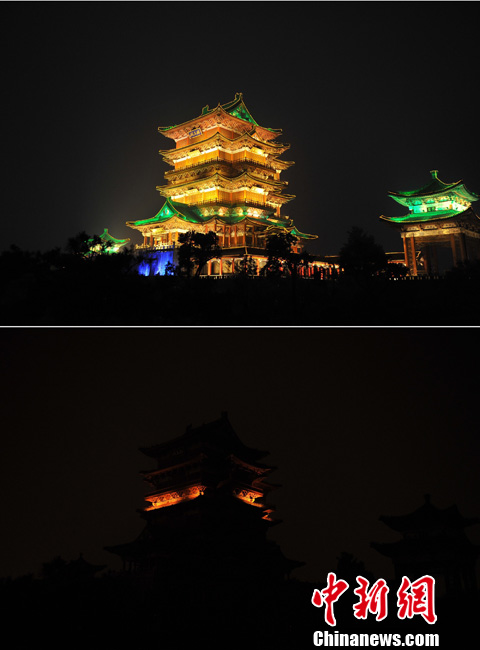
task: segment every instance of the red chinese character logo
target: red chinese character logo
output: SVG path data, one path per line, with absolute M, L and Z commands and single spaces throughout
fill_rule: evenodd
M 413 582 L 404 576 L 401 584 L 397 592 L 398 618 L 402 619 L 411 618 L 418 613 L 430 624 L 436 623 L 437 617 L 434 610 L 434 590 L 435 580 L 431 576 L 425 575 Z
M 389 589 L 384 579 L 380 579 L 375 582 L 369 590 L 369 581 L 359 575 L 356 579 L 360 586 L 355 589 L 354 593 L 360 597 L 359 602 L 353 606 L 355 617 L 361 619 L 366 619 L 368 612 L 376 615 L 376 620 L 380 621 L 386 618 L 388 609 L 387 602 L 387 596 Z
M 326 605 L 325 614 L 325 622 L 331 626 L 336 626 L 336 621 L 334 616 L 333 605 L 339 598 L 344 591 L 348 589 L 349 586 L 347 582 L 341 579 L 336 581 L 336 573 L 328 573 L 327 587 L 320 591 L 315 588 L 312 598 L 312 604 L 317 607 L 321 607 L 325 604 Z

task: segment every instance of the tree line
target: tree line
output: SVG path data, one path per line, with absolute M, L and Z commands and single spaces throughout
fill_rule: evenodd
M 139 265 L 150 253 L 126 247 L 116 253 L 99 237 L 82 232 L 69 239 L 63 249 L 58 248 L 45 252 L 25 251 L 14 245 L 0 255 L 0 321 L 2 325 L 123 325 L 389 325 L 438 325 L 477 324 L 480 320 L 480 311 L 477 306 L 477 285 L 480 280 L 480 264 L 471 263 L 455 269 L 440 280 L 429 282 L 389 282 L 392 278 L 405 276 L 405 266 L 390 264 L 383 250 L 373 237 L 359 228 L 353 227 L 336 260 L 342 271 L 325 277 L 315 272 L 312 282 L 304 280 L 303 270 L 314 258 L 307 251 L 296 253 L 296 239 L 290 234 L 269 236 L 265 252 L 265 263 L 258 277 L 256 261 L 249 254 L 237 259 L 227 279 L 221 282 L 197 281 L 203 268 L 221 252 L 216 235 L 187 232 L 182 235 L 175 260 L 164 275 L 144 276 L 139 273 Z M 255 283 L 248 279 L 257 276 Z

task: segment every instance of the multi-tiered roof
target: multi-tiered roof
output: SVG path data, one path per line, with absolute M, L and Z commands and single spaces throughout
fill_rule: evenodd
M 148 487 L 145 499 L 147 504 L 141 513 L 146 522 L 146 528 L 134 542 L 106 549 L 121 556 L 133 573 L 164 577 L 173 567 L 179 572 L 188 570 L 196 574 L 209 567 L 209 571 L 236 571 L 281 578 L 300 563 L 286 559 L 274 543 L 266 539 L 267 530 L 278 522 L 272 518 L 273 508 L 265 503 L 266 495 L 275 487 L 265 479 L 274 468 L 260 462 L 268 453 L 246 446 L 238 437 L 224 412 L 219 420 L 193 428 L 189 426 L 183 436 L 140 450 L 156 462 L 156 467 L 141 473 Z
M 475 581 L 475 565 L 480 549 L 469 541 L 465 533 L 465 528 L 480 524 L 479 518 L 466 518 L 461 515 L 455 505 L 444 509 L 437 508 L 431 502 L 430 495 L 426 494 L 424 503 L 414 511 L 405 515 L 395 516 L 383 516 L 379 519 L 393 530 L 401 534 L 402 538 L 397 541 L 388 543 L 372 543 L 372 547 L 383 555 L 392 559 L 397 580 L 404 575 L 413 579 L 425 574 L 434 575 L 444 575 L 447 591 L 463 590 L 467 591 L 473 588 Z
M 144 479 L 149 487 L 145 498 L 148 504 L 144 510 L 147 521 L 155 511 L 205 496 L 208 498 L 220 494 L 240 501 L 256 509 L 260 509 L 261 519 L 274 524 L 271 514 L 273 510 L 265 504 L 266 494 L 274 487 L 264 479 L 274 469 L 258 461 L 268 453 L 248 447 L 241 442 L 224 413 L 221 419 L 195 428 L 188 427 L 183 436 L 155 446 L 140 449 L 145 455 L 154 459 L 157 465 L 155 469 L 143 472 Z
M 200 115 L 181 124 L 158 128 L 161 134 L 175 141 L 175 148 L 160 151 L 163 160 L 173 168 L 165 173 L 166 184 L 156 188 L 166 200 L 157 214 L 152 218 L 128 222 L 129 226 L 140 231 L 146 237 L 151 237 L 152 242 L 166 233 L 174 233 L 196 230 L 203 232 L 212 230 L 220 234 L 222 248 L 241 245 L 264 246 L 266 236 L 278 232 L 289 232 L 301 239 L 310 239 L 316 236 L 300 233 L 289 218 L 281 215 L 281 208 L 295 197 L 284 192 L 287 182 L 280 180 L 280 173 L 295 164 L 279 158 L 290 146 L 276 142 L 282 130 L 262 127 L 254 120 L 245 104 L 241 93 L 237 93 L 233 101 L 211 108 L 205 105 Z M 167 242 L 175 241 L 177 236 L 171 235 Z
M 409 209 L 408 214 L 398 217 L 388 217 L 384 216 L 380 218 L 394 225 L 404 225 L 428 222 L 448 220 L 460 216 L 470 216 L 469 211 L 472 202 L 478 200 L 480 196 L 467 189 L 462 180 L 451 183 L 446 183 L 438 179 L 438 170 L 431 170 L 431 181 L 417 189 L 406 191 L 389 192 L 388 196 Z

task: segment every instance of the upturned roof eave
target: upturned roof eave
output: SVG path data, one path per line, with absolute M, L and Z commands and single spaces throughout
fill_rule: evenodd
M 446 183 L 442 181 L 435 176 L 429 183 L 415 190 L 407 191 L 387 192 L 387 196 L 406 206 L 409 201 L 416 198 L 422 199 L 436 196 L 451 192 L 455 192 L 473 202 L 480 199 L 480 195 L 470 191 L 462 180 L 452 183 Z
M 250 122 L 247 120 L 243 120 L 235 115 L 231 115 L 229 112 L 224 109 L 222 105 L 218 104 L 215 108 L 211 109 L 207 112 L 201 114 L 193 118 L 188 119 L 184 122 L 175 125 L 164 127 L 158 127 L 159 132 L 168 136 L 168 132 L 174 129 L 183 128 L 187 127 L 190 124 L 198 123 L 199 121 L 212 115 L 216 111 L 220 110 L 226 115 L 241 122 L 252 124 L 255 126 L 260 126 L 255 123 Z M 267 127 L 259 127 L 261 128 L 265 128 Z M 267 130 L 272 130 L 267 128 Z
M 207 176 L 194 180 L 190 180 L 184 183 L 172 185 L 156 186 L 157 191 L 161 192 L 163 190 L 170 189 L 175 190 L 175 189 L 194 184 L 198 185 L 202 183 L 210 181 L 213 179 L 219 179 L 231 182 L 240 180 L 244 177 L 248 177 L 252 181 L 270 186 L 277 192 L 282 190 L 286 185 L 285 181 L 273 180 L 268 180 L 254 176 L 249 171 L 243 171 L 241 174 L 231 177 L 215 172 L 209 176 Z M 294 198 L 294 195 L 283 195 L 286 197 Z M 175 170 L 180 172 L 183 170 Z
M 127 226 L 135 228 L 143 225 L 147 226 L 159 223 L 165 223 L 174 218 L 179 217 L 191 223 L 195 223 L 199 224 L 203 223 L 201 216 L 194 213 L 189 215 L 192 211 L 186 204 L 181 204 L 172 200 L 170 197 L 166 197 L 163 205 L 154 217 L 145 220 L 127 221 Z M 160 214 L 165 208 L 167 204 L 174 213 L 165 217 Z
M 193 427 L 189 426 L 182 436 L 171 439 L 159 444 L 152 445 L 147 447 L 140 447 L 139 451 L 145 455 L 157 459 L 162 458 L 164 454 L 173 449 L 177 448 L 186 444 L 188 449 L 188 442 L 198 440 L 207 445 L 212 443 L 223 442 L 225 450 L 232 452 L 240 458 L 245 455 L 244 460 L 248 462 L 256 461 L 268 455 L 267 451 L 261 450 L 247 446 L 241 441 L 233 429 L 229 421 L 227 416 L 222 414 L 221 418 L 212 422 Z
M 392 224 L 401 225 L 417 223 L 428 223 L 434 221 L 441 221 L 445 222 L 458 216 L 462 212 L 458 212 L 460 213 L 451 214 L 447 216 L 439 216 L 433 217 L 431 212 L 427 218 L 418 218 L 411 215 L 410 219 L 408 214 L 401 217 L 390 217 L 382 215 L 378 218 Z
M 236 93 L 234 100 L 221 105 L 220 102 L 217 106 L 204 114 L 209 114 L 220 108 L 230 115 L 230 116 L 253 124 L 260 129 L 269 131 L 273 133 L 279 134 L 283 133 L 281 129 L 275 129 L 268 127 L 264 127 L 258 124 L 251 114 L 246 105 L 243 99 L 243 93 Z M 243 106 L 243 108 L 247 114 L 250 119 L 248 120 L 244 120 L 240 117 L 231 113 L 240 106 Z
M 202 119 L 211 115 L 216 111 L 220 110 L 226 115 L 243 123 L 253 124 L 258 129 L 272 133 L 274 137 L 282 133 L 282 129 L 274 129 L 267 127 L 262 127 L 255 121 L 246 107 L 242 98 L 241 102 L 239 102 L 234 106 L 229 106 L 229 110 L 225 110 L 224 106 L 229 105 L 227 104 L 223 105 L 219 104 L 214 108 L 204 112 L 201 114 L 182 123 L 170 126 L 162 127 L 158 127 L 159 132 L 168 137 L 171 137 L 167 134 L 174 129 L 184 128 L 190 124 L 197 123 Z M 235 115 L 232 115 L 229 111 L 239 105 L 242 103 L 248 115 L 249 115 L 253 121 L 245 120 Z
M 390 217 L 382 215 L 378 218 L 392 225 L 401 226 L 413 224 L 431 223 L 435 221 L 440 221 L 444 223 L 448 221 L 457 219 L 462 216 L 477 219 L 480 223 L 480 219 L 470 206 L 464 210 L 456 212 L 452 211 L 424 213 L 429 216 L 422 218 L 408 214 L 401 217 Z
M 455 505 L 442 509 L 431 504 L 429 495 L 426 495 L 425 503 L 412 512 L 402 515 L 383 515 L 379 517 L 379 520 L 396 532 L 404 533 L 408 531 L 417 531 L 431 529 L 438 529 L 442 527 L 459 530 L 472 525 L 480 523 L 480 518 L 465 518 L 460 513 Z
M 278 229 L 285 230 L 288 232 L 301 239 L 312 240 L 317 239 L 318 235 L 303 233 L 298 230 L 290 219 L 289 224 L 284 225 L 279 223 L 273 223 L 268 226 L 267 230 L 273 230 Z
M 386 194 L 392 198 L 398 197 L 401 198 L 414 198 L 418 196 L 426 196 L 439 194 L 452 189 L 462 184 L 462 179 L 454 183 L 445 183 L 439 179 L 435 179 L 427 184 L 417 189 L 409 191 L 401 191 L 393 192 L 391 191 Z
M 285 221 L 277 220 L 271 217 L 255 217 L 251 215 L 215 215 L 203 216 L 199 214 L 194 214 L 194 216 L 184 214 L 180 205 L 176 202 L 166 199 L 165 203 L 155 216 L 147 220 L 140 220 L 127 222 L 127 226 L 134 228 L 142 226 L 167 225 L 169 221 L 179 217 L 188 223 L 199 225 L 209 225 L 213 220 L 226 225 L 237 225 L 244 222 L 250 225 L 262 226 L 266 226 L 265 232 L 275 230 L 292 232 L 296 236 L 302 239 L 317 239 L 319 236 L 300 232 L 294 225 L 292 220 Z M 164 208 L 167 201 L 174 213 L 165 218 L 163 217 L 157 218 Z
M 199 145 L 203 145 L 214 139 L 219 138 L 225 141 L 233 143 L 246 137 L 250 139 L 254 145 L 262 145 L 276 149 L 283 149 L 278 155 L 290 148 L 290 144 L 286 143 L 278 143 L 271 141 L 260 141 L 254 138 L 252 135 L 256 130 L 254 127 L 250 132 L 243 133 L 234 138 L 229 138 L 223 134 L 216 132 L 204 140 L 186 145 L 179 148 L 163 149 L 159 150 L 159 154 L 163 156 L 167 156 L 170 154 L 177 154 L 190 149 Z M 281 161 L 285 163 L 290 161 Z M 294 164 L 291 161 L 290 164 Z
M 130 240 L 129 238 L 125 239 L 118 239 L 112 236 L 108 233 L 106 234 L 108 235 L 101 235 L 100 238 L 102 241 L 107 242 L 114 244 L 119 244 L 123 245 L 129 242 Z

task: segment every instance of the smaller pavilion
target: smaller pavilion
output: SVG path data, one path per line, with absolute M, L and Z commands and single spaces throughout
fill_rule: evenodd
M 88 242 L 91 243 L 90 250 L 91 253 L 103 253 L 110 254 L 117 253 L 130 242 L 130 238 L 122 239 L 118 239 L 114 237 L 109 233 L 107 228 L 105 228 L 102 234 L 89 239 Z
M 400 582 L 403 575 L 413 580 L 425 575 L 430 575 L 444 580 L 447 595 L 472 594 L 477 591 L 475 568 L 476 560 L 480 551 L 479 547 L 471 543 L 465 533 L 465 528 L 480 523 L 480 518 L 463 518 L 455 505 L 441 510 L 433 505 L 428 494 L 423 505 L 411 513 L 401 516 L 381 516 L 380 520 L 393 530 L 403 535 L 400 540 L 390 543 L 374 543 L 370 545 L 381 554 L 392 559 L 395 571 L 395 579 Z
M 480 196 L 468 190 L 462 180 L 452 183 L 446 183 L 438 179 L 438 170 L 431 170 L 431 180 L 425 185 L 415 190 L 388 192 L 389 196 L 409 210 L 407 214 L 399 217 L 379 216 L 401 233 L 403 241 L 405 264 L 411 276 L 426 275 L 437 275 L 440 270 L 438 248 L 448 248 L 451 252 L 451 266 L 480 258 L 480 219 L 471 207 L 471 203 L 478 200 Z
M 105 248 L 107 253 L 116 253 L 130 242 L 130 238 L 122 239 L 118 239 L 114 237 L 109 233 L 107 228 L 105 228 L 104 231 L 100 237 L 102 243 Z

